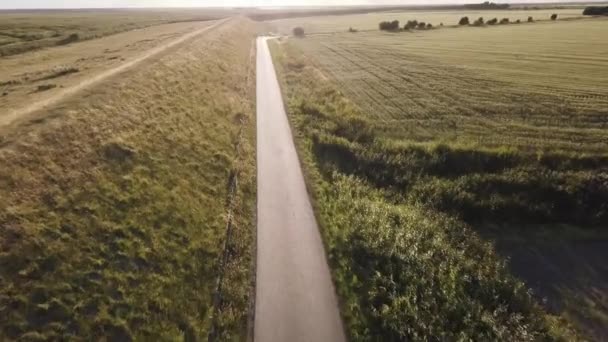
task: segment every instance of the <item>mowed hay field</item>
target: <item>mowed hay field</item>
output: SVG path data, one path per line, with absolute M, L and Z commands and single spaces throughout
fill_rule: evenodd
M 50 11 L 46 10 L 0 11 L 0 56 L 7 56 L 47 47 L 66 45 L 85 40 L 97 38 L 121 32 L 152 26 L 185 21 L 199 21 L 223 18 L 231 14 L 226 10 L 179 10 L 175 9 L 153 10 L 84 10 Z
M 437 28 L 442 23 L 446 26 L 458 25 L 459 20 L 464 16 L 468 16 L 472 22 L 481 16 L 487 20 L 494 18 L 508 18 L 512 21 L 520 20 L 525 23 L 530 15 L 537 21 L 548 21 L 553 13 L 558 14 L 558 18 L 562 19 L 582 17 L 583 8 L 569 8 L 567 9 L 550 9 L 528 10 L 519 9 L 505 10 L 442 10 L 432 11 L 426 10 L 414 11 L 369 13 L 365 14 L 325 16 L 297 18 L 281 19 L 270 21 L 276 31 L 282 34 L 291 34 L 291 30 L 295 27 L 302 27 L 308 33 L 321 33 L 346 32 L 351 28 L 361 31 L 377 30 L 380 21 L 388 21 L 399 20 L 402 27 L 409 20 L 416 20 L 420 22 L 430 23 Z
M 16 126 L 3 128 L 0 150 L 0 273 L 0 340 L 61 340 L 72 339 L 121 341 L 138 340 L 202 340 L 211 335 L 220 340 L 244 339 L 247 334 L 253 266 L 252 255 L 255 199 L 254 128 L 254 40 L 257 24 L 243 18 L 234 18 L 94 88 L 82 92 Z
M 608 335 L 608 284 L 606 263 L 608 240 L 608 78 L 607 44 L 602 38 L 608 19 L 591 19 L 478 28 L 472 27 L 396 33 L 370 32 L 330 34 L 284 39 L 273 43 L 272 50 L 320 222 L 349 335 L 354 340 L 470 339 L 475 340 L 604 340 Z
M 365 33 L 310 37 L 292 42 L 314 59 L 322 71 L 339 82 L 344 93 L 359 105 L 390 134 L 391 129 L 400 135 L 406 130 L 408 139 L 419 141 L 447 140 L 452 142 L 480 144 L 487 147 L 509 145 L 524 149 L 563 150 L 608 152 L 608 73 L 608 44 L 601 34 L 608 29 L 608 19 L 586 21 L 477 28 L 458 28 L 416 33 Z

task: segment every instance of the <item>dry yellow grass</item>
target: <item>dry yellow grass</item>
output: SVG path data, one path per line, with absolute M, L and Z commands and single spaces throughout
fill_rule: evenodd
M 5 124 L 16 118 L 15 113 L 23 110 L 34 103 L 46 101 L 59 95 L 67 89 L 88 81 L 103 73 L 135 60 L 146 54 L 153 49 L 163 46 L 189 33 L 210 26 L 216 22 L 202 22 L 179 23 L 155 26 L 71 45 L 45 49 L 0 59 L 0 117 L 0 123 Z M 43 90 L 45 86 L 54 86 L 50 89 Z
M 251 251 L 255 192 L 254 173 L 254 144 L 252 44 L 257 25 L 245 19 L 233 19 L 173 50 L 79 95 L 4 132 L 0 145 L 0 289 L 0 339 L 34 338 L 100 340 L 180 340 L 205 339 L 213 325 L 219 340 L 227 340 L 246 335 L 251 285 Z M 236 174 L 239 181 L 231 199 L 234 212 L 231 240 L 226 241 L 226 224 L 230 183 Z M 212 299 L 218 279 L 223 279 L 221 298 L 215 305 Z
M 402 27 L 409 20 L 416 20 L 420 22 L 430 23 L 436 27 L 442 23 L 446 26 L 457 25 L 460 18 L 467 15 L 472 22 L 479 17 L 483 17 L 488 20 L 494 18 L 509 18 L 513 21 L 520 20 L 524 23 L 530 15 L 536 20 L 550 20 L 551 14 L 557 13 L 559 19 L 582 17 L 582 9 L 570 8 L 568 9 L 552 9 L 530 10 L 517 9 L 507 10 L 438 10 L 434 11 L 429 10 L 394 12 L 378 12 L 363 14 L 331 16 L 323 16 L 274 20 L 269 22 L 280 34 L 290 34 L 293 28 L 299 26 L 303 27 L 307 33 L 318 33 L 347 32 L 351 27 L 358 30 L 378 30 L 378 24 L 382 21 L 391 20 L 399 20 Z

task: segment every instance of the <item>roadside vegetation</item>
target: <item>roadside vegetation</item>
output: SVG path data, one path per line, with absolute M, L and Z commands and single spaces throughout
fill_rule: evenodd
M 608 48 L 601 36 L 605 23 L 573 21 L 528 30 L 517 25 L 507 32 L 498 30 L 449 30 L 419 38 L 413 36 L 405 45 L 397 35 L 370 33 L 313 37 L 272 46 L 288 109 L 322 229 L 348 329 L 353 340 L 420 340 L 436 338 L 448 340 L 600 340 L 608 336 L 605 304 L 608 294 L 604 263 L 608 238 L 608 141 L 606 81 L 597 76 L 606 62 L 600 57 Z M 579 42 L 577 58 L 562 50 L 560 40 Z M 559 39 L 544 40 L 548 34 Z
M 254 95 L 253 43 L 257 25 L 246 19 L 233 19 L 138 67 L 66 101 L 62 105 L 31 117 L 17 126 L 2 128 L 0 140 L 0 270 L 0 340 L 67 340 L 74 339 L 120 341 L 206 340 L 210 335 L 219 340 L 244 339 L 247 335 L 253 276 L 254 212 L 255 208 Z
M 292 125 L 297 133 L 299 151 L 304 164 L 327 249 L 350 338 L 355 341 L 382 340 L 468 339 L 475 340 L 536 340 L 572 337 L 567 328 L 541 310 L 523 283 L 513 277 L 489 244 L 485 242 L 463 221 L 417 201 L 407 200 L 405 189 L 377 184 L 378 180 L 393 182 L 410 177 L 413 182 L 415 170 L 409 176 L 402 167 L 397 175 L 383 171 L 391 159 L 398 160 L 398 155 L 382 147 L 383 132 L 335 88 L 335 84 L 319 76 L 319 72 L 293 45 L 273 45 L 273 52 L 286 99 Z M 366 155 L 361 160 L 354 160 L 359 153 Z

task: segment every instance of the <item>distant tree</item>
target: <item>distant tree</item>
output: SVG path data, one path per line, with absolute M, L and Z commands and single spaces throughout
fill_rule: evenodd
M 348 31 L 348 32 L 353 33 L 359 32 L 358 31 L 358 30 L 351 27 L 350 27 Z
M 297 37 L 304 37 L 305 35 L 304 29 L 301 27 L 295 27 L 293 30 L 293 35 Z
M 499 24 L 509 24 L 510 21 L 509 18 L 504 18 L 500 20 Z
M 514 22 L 518 24 L 522 22 L 520 21 L 522 20 L 518 19 Z
M 465 16 L 466 17 L 462 17 L 459 22 L 459 25 L 469 25 L 469 18 Z
M 527 20 L 529 22 L 533 22 L 534 20 L 532 16 L 529 16 Z
M 493 25 L 497 24 L 498 21 L 497 18 L 494 18 L 486 22 L 489 25 Z
M 590 7 L 586 7 L 583 12 L 583 15 L 608 15 L 608 6 L 603 6 L 605 7 L 599 6 L 588 6 Z
M 555 14 L 552 14 L 550 18 L 552 19 L 550 20 L 556 20 L 558 15 L 554 13 Z
M 420 29 L 425 29 L 426 27 L 426 23 L 424 22 L 419 22 L 417 28 Z
M 443 21 L 442 23 L 441 21 L 440 26 L 444 26 Z
M 432 29 L 433 27 L 434 26 L 430 23 L 427 23 L 426 28 L 427 29 Z
M 409 30 L 409 29 L 413 29 L 417 27 L 418 23 L 416 20 L 408 20 L 405 26 L 404 25 L 404 29 Z
M 393 20 L 395 21 L 384 21 L 380 23 L 379 24 L 379 28 L 380 30 L 389 31 L 394 31 L 399 30 L 400 26 L 399 25 L 399 21 L 397 20 Z
M 479 17 L 473 24 L 473 26 L 482 26 L 484 25 L 484 21 L 483 17 Z

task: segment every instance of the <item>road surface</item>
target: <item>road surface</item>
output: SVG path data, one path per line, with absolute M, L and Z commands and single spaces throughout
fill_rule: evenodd
M 187 40 L 203 33 L 220 25 L 226 21 L 226 19 L 222 19 L 213 24 L 186 34 L 178 38 L 160 46 L 153 48 L 130 60 L 120 65 L 97 74 L 78 84 L 66 88 L 52 97 L 36 102 L 32 103 L 25 107 L 16 109 L 4 116 L 0 116 L 0 127 L 10 124 L 17 119 L 49 106 L 54 105 L 65 98 L 74 94 L 81 90 L 92 86 L 115 75 L 132 68 L 149 59 Z
M 257 45 L 257 136 L 258 210 L 256 298 L 254 337 L 255 342 L 284 342 L 306 341 L 317 342 L 345 340 L 335 293 L 325 255 L 324 249 L 310 202 L 282 100 L 280 89 L 265 38 L 258 38 Z

